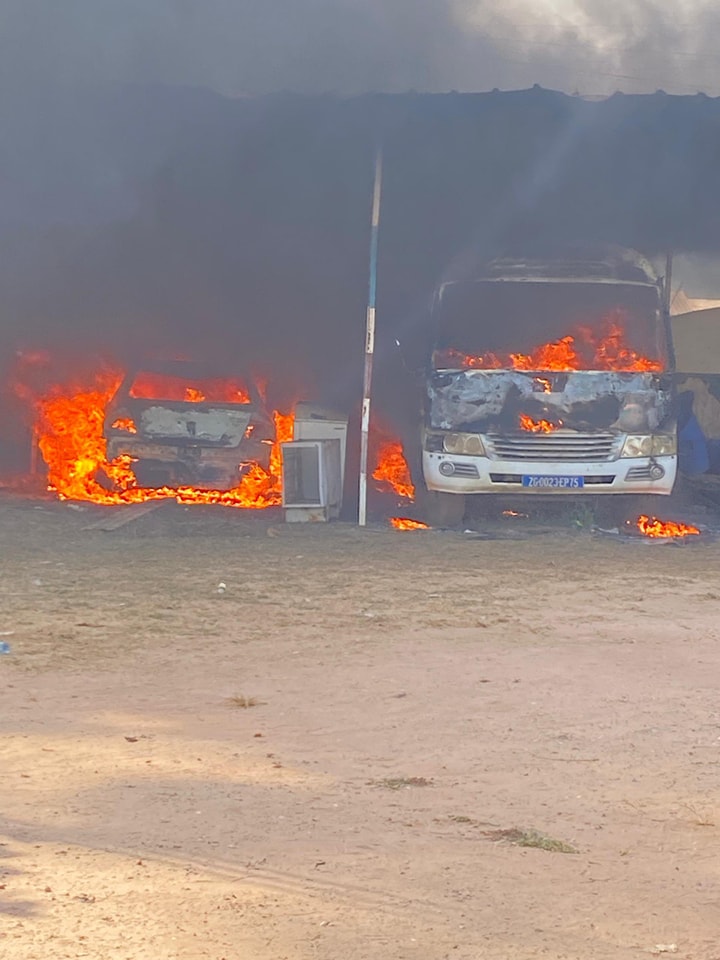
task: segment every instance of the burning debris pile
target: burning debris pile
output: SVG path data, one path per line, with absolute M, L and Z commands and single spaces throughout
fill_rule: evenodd
M 703 540 L 714 539 L 714 534 L 710 531 L 682 521 L 665 520 L 646 514 L 642 514 L 633 520 L 627 520 L 618 527 L 607 529 L 597 526 L 593 527 L 593 533 L 620 540 L 627 543 L 638 542 L 661 544 L 681 544 Z
M 430 529 L 429 525 L 422 522 L 406 518 L 399 518 L 391 518 L 390 523 L 393 528 L 400 531 L 405 531 L 426 530 Z
M 650 517 L 646 515 L 640 515 L 635 523 L 641 535 L 654 539 L 673 539 L 700 536 L 700 529 L 692 525 L 674 521 L 662 521 L 655 517 Z

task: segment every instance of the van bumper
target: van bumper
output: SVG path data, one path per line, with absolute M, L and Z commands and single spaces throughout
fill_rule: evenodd
M 423 474 L 427 489 L 441 492 L 463 494 L 485 494 L 492 493 L 554 496 L 632 494 L 671 495 L 677 472 L 677 456 L 667 456 L 648 458 L 622 458 L 611 461 L 570 463 L 496 460 L 487 458 L 423 451 Z M 542 478 L 531 486 L 525 478 Z

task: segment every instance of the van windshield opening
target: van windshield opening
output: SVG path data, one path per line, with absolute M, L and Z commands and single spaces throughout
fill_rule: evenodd
M 658 289 L 654 286 L 630 283 L 474 281 L 450 283 L 443 286 L 434 314 L 436 342 L 432 363 L 435 369 L 513 369 L 539 371 L 556 370 L 612 370 L 622 372 L 659 372 L 667 368 L 668 348 Z

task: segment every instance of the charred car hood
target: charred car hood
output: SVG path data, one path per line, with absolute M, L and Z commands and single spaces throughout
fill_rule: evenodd
M 226 447 L 237 447 L 242 441 L 252 418 L 252 407 L 237 405 L 206 404 L 133 399 L 125 401 L 121 408 L 112 409 L 107 418 L 110 424 L 120 413 L 130 415 L 136 425 L 137 433 L 128 438 L 130 443 L 135 436 L 139 440 L 163 443 L 189 443 Z
M 467 370 L 463 371 L 435 371 L 430 374 L 427 385 L 430 419 L 432 428 L 473 432 L 516 430 L 520 414 L 562 421 L 567 428 L 582 430 L 611 430 L 621 433 L 652 432 L 671 417 L 672 398 L 670 378 L 656 373 L 636 373 L 593 371 L 531 373 L 513 370 Z

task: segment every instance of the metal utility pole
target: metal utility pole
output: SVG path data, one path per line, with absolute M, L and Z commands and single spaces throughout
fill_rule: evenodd
M 382 147 L 378 146 L 375 157 L 375 170 L 371 224 L 369 288 L 369 293 L 366 317 L 366 326 L 361 436 L 358 526 L 366 526 L 368 454 L 372 377 L 374 356 L 377 276 L 378 243 L 382 189 L 383 160 Z
M 669 251 L 666 257 L 666 265 L 664 283 L 664 302 L 663 306 L 665 333 L 668 346 L 668 355 L 669 369 L 674 371 L 676 362 L 675 350 L 673 340 L 672 321 L 671 317 L 673 297 L 672 285 L 673 269 L 673 253 Z
M 673 262 L 673 252 L 668 252 L 666 256 L 666 265 L 664 283 L 664 305 L 666 313 L 669 316 L 671 312 L 672 302 L 672 284 Z

